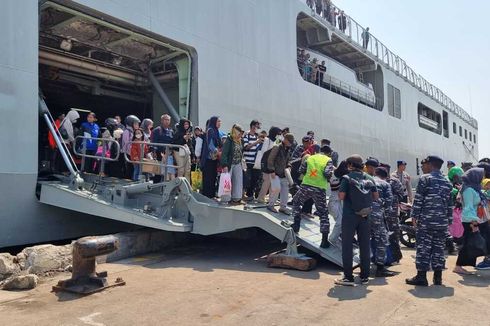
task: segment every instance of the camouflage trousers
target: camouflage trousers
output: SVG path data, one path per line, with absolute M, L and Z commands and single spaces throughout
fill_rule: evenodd
M 386 256 L 386 252 L 388 244 L 388 232 L 384 220 L 384 215 L 381 208 L 373 206 L 373 211 L 369 217 L 371 236 L 375 243 L 376 250 L 375 263 L 384 265 Z
M 293 198 L 292 205 L 293 203 L 293 216 L 295 222 L 301 222 L 301 208 L 305 202 L 309 199 L 313 199 L 317 212 L 317 214 L 320 218 L 320 232 L 328 234 L 330 229 L 329 220 L 329 214 L 327 206 L 326 195 L 326 190 L 311 186 L 305 185 L 301 185 L 298 191 Z
M 416 231 L 416 267 L 418 271 L 429 271 L 432 266 L 432 270 L 443 270 L 445 267 L 445 257 L 444 252 L 447 235 L 447 230 L 436 229 L 418 228 Z
M 400 244 L 400 222 L 398 214 L 391 212 L 386 219 L 386 223 L 389 234 L 389 243 L 391 247 L 394 260 L 398 261 L 402 258 L 402 254 Z

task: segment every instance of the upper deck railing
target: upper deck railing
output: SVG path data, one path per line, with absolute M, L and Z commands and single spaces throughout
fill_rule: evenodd
M 329 8 L 323 8 L 321 14 L 317 14 L 314 6 L 312 9 L 312 16 L 318 17 L 332 26 L 339 32 L 348 37 L 349 41 L 353 42 L 365 50 L 388 68 L 406 80 L 411 84 L 439 103 L 453 113 L 472 126 L 477 129 L 478 125 L 477 121 L 466 112 L 465 110 L 455 103 L 437 87 L 433 85 L 420 75 L 414 72 L 412 68 L 408 66 L 406 62 L 390 50 L 380 41 L 353 19 L 336 6 L 331 3 Z M 342 15 L 345 16 L 345 24 L 339 24 L 338 20 Z M 311 3 L 315 4 L 316 0 L 312 0 Z M 308 4 L 308 0 L 303 1 Z M 364 41 L 367 37 L 368 41 Z

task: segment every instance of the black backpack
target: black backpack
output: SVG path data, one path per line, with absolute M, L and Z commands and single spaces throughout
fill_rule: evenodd
M 372 194 L 372 188 L 376 186 L 372 180 L 368 179 L 364 176 L 362 180 L 357 180 L 346 175 L 344 177 L 349 183 L 349 192 L 348 194 L 355 214 L 364 217 L 366 217 L 371 214 L 373 201 Z
M 261 171 L 264 173 L 271 173 L 272 171 L 268 169 L 268 158 L 271 152 L 274 147 L 273 147 L 265 152 L 264 153 L 261 159 Z

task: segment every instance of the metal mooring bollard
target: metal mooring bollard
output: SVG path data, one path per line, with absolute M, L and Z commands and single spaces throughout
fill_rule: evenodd
M 124 281 L 118 278 L 114 284 L 110 285 L 107 280 L 107 272 L 96 272 L 96 257 L 110 253 L 118 249 L 120 243 L 113 235 L 108 236 L 92 237 L 85 237 L 78 240 L 73 244 L 73 252 L 72 275 L 71 279 L 59 281 L 57 285 L 53 287 L 53 292 L 64 291 L 82 294 L 89 294 L 97 292 L 113 286 L 125 285 Z

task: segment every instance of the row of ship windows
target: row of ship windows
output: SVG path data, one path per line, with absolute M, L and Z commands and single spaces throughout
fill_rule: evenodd
M 418 105 L 419 125 L 420 127 L 428 130 L 440 135 L 443 133 L 446 138 L 449 138 L 449 121 L 448 113 L 444 110 L 441 120 L 441 114 L 420 103 Z M 389 115 L 399 119 L 401 119 L 401 94 L 399 89 L 388 83 L 387 85 L 388 99 L 388 109 Z M 464 128 L 464 138 L 472 142 L 476 143 L 476 135 Z M 453 134 L 458 135 L 458 125 L 453 121 Z M 463 127 L 459 125 L 459 136 L 463 138 Z

